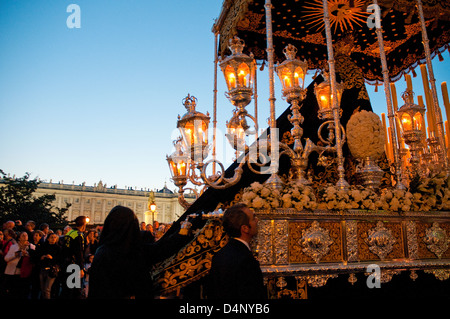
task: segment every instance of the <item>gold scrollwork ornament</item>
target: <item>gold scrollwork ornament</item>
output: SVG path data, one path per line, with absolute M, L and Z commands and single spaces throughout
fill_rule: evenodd
M 435 222 L 431 228 L 426 229 L 426 235 L 423 240 L 427 244 L 427 248 L 432 252 L 440 259 L 445 252 L 446 252 L 448 248 L 448 244 L 450 243 L 450 239 L 447 235 L 445 230 L 439 227 L 439 223 Z
M 313 259 L 317 263 L 319 263 L 321 258 L 329 252 L 330 248 L 329 248 L 333 243 L 333 241 L 329 235 L 329 231 L 325 229 L 320 227 L 318 222 L 314 221 L 311 226 L 306 230 L 302 230 L 302 237 L 299 242 L 302 247 L 303 247 L 302 251 L 307 255 Z
M 372 229 L 368 230 L 368 238 L 365 240 L 368 245 L 370 250 L 375 254 L 383 261 L 390 252 L 391 252 L 396 241 L 393 236 L 391 231 L 384 226 L 382 221 L 377 222 L 377 226 Z

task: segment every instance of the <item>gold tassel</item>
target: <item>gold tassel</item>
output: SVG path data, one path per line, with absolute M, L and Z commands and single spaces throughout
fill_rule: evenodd
M 438 50 L 438 57 L 440 62 L 444 61 L 444 59 L 440 52 Z
M 317 68 L 315 72 L 315 73 L 312 77 L 312 78 L 314 81 L 317 76 L 319 70 Z
M 414 78 L 418 76 L 417 75 L 414 68 L 411 68 L 412 73 Z

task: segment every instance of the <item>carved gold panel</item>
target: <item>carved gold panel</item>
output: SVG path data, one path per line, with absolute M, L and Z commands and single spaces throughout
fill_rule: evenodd
M 363 261 L 376 260 L 390 260 L 405 257 L 402 227 L 401 222 L 363 221 L 359 221 L 357 231 L 358 248 L 359 260 Z
M 450 258 L 450 223 L 441 223 L 437 222 L 431 223 L 419 222 L 416 224 L 417 236 L 418 252 L 419 258 L 424 259 Z
M 269 264 L 284 264 L 288 263 L 288 254 L 287 250 L 288 246 L 287 242 L 288 240 L 288 222 L 285 220 L 263 220 L 258 221 L 258 233 L 256 241 L 256 251 L 258 260 L 262 265 Z
M 289 263 L 308 263 L 343 262 L 342 231 L 341 223 L 337 221 L 291 221 L 289 224 Z

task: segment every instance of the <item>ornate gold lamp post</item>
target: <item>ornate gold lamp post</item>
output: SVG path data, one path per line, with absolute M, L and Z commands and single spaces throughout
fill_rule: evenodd
M 405 104 L 399 108 L 396 115 L 400 123 L 400 127 L 405 143 L 409 145 L 411 154 L 410 161 L 412 167 L 412 171 L 420 174 L 421 151 L 423 151 L 422 138 L 423 133 L 422 128 L 423 117 L 425 112 L 425 108 L 413 103 L 413 92 L 410 90 L 406 90 L 401 97 L 405 100 Z
M 152 226 L 154 223 L 154 216 L 157 206 L 155 202 L 153 200 L 149 205 L 149 207 L 148 207 L 152 214 Z
M 184 198 L 184 187 L 186 186 L 188 179 L 189 160 L 189 156 L 184 153 L 182 149 L 182 141 L 180 137 L 174 144 L 176 150 L 170 155 L 166 157 L 174 184 L 178 187 L 179 199 L 180 204 L 185 208 L 189 207 L 189 203 L 186 202 Z
M 277 73 L 282 85 L 282 92 L 288 103 L 297 103 L 302 100 L 303 100 L 306 94 L 306 90 L 304 88 L 304 82 L 308 67 L 306 61 L 301 61 L 296 58 L 297 50 L 295 46 L 290 44 L 283 49 L 286 60 L 276 67 Z
M 276 68 L 278 76 L 282 85 L 282 93 L 288 103 L 291 103 L 292 116 L 288 118 L 294 126 L 291 132 L 294 139 L 294 151 L 301 152 L 303 149 L 301 138 L 303 134 L 303 130 L 299 124 L 302 124 L 304 119 L 300 112 L 299 102 L 306 96 L 306 91 L 304 88 L 304 81 L 307 71 L 307 62 L 296 59 L 297 48 L 290 44 L 284 48 L 283 52 L 287 59 Z
M 344 175 L 345 171 L 344 166 L 344 160 L 342 148 L 343 140 L 342 142 L 340 131 L 340 122 L 339 107 L 338 98 L 330 100 L 332 107 L 333 117 L 335 122 L 336 138 L 336 147 L 338 163 L 338 169 L 339 179 L 336 186 L 341 189 L 347 189 L 349 186 L 348 182 L 345 180 Z M 330 21 L 329 14 L 328 4 L 328 0 L 323 0 L 323 5 L 324 19 L 326 38 L 328 58 L 328 63 L 330 75 L 330 88 L 332 95 L 329 96 L 338 96 L 337 90 L 335 68 L 334 51 L 332 41 Z
M 244 41 L 236 37 L 229 40 L 229 48 L 233 54 L 224 59 L 220 64 L 220 68 L 224 74 L 228 90 L 227 94 L 226 94 L 231 103 L 238 108 L 241 109 L 245 108 L 250 102 L 253 94 L 254 72 L 256 65 L 254 58 L 243 53 L 243 49 L 245 45 Z
M 252 100 L 253 92 L 253 86 L 255 79 L 255 74 L 256 64 L 254 58 L 243 53 L 243 50 L 245 45 L 244 41 L 236 37 L 229 40 L 229 48 L 232 54 L 224 59 L 219 65 L 224 75 L 228 90 L 225 95 L 236 108 L 233 112 L 233 116 L 227 124 L 227 137 L 231 145 L 238 153 L 245 150 L 245 134 L 251 133 L 247 130 L 251 127 L 247 124 L 246 117 L 248 117 L 256 124 L 256 119 L 247 112 L 245 108 Z
M 233 117 L 226 123 L 227 131 L 226 136 L 230 144 L 236 151 L 236 158 L 240 152 L 245 151 L 245 139 L 246 131 L 251 127 L 247 123 L 245 116 L 241 116 L 244 114 L 238 112 L 234 112 Z
M 197 101 L 196 97 L 188 95 L 183 101 L 183 104 L 188 111 L 182 118 L 178 120 L 177 127 L 182 135 L 186 150 L 190 151 L 190 157 L 193 162 L 200 165 L 207 156 L 208 152 L 208 129 L 210 117 L 200 112 L 196 111 L 196 105 Z
M 319 118 L 326 120 L 330 120 L 333 119 L 333 99 L 334 99 L 329 79 L 329 75 L 325 72 L 323 73 L 324 81 L 319 84 L 316 84 L 314 88 L 315 95 L 318 103 L 319 109 L 318 114 L 319 112 Z M 337 96 L 337 104 L 340 105 L 342 95 L 343 91 L 343 84 L 336 82 L 335 84 Z

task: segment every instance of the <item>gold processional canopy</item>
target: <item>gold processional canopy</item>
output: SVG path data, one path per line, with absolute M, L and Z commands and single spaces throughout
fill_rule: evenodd
M 323 19 L 323 0 L 283 0 L 273 3 L 272 16 L 274 51 L 274 62 L 281 63 L 284 59 L 283 49 L 290 43 L 298 49 L 298 59 L 307 61 L 309 69 L 323 69 L 327 64 L 327 53 L 325 29 Z M 328 3 L 333 41 L 336 52 L 347 53 L 360 69 L 366 81 L 372 84 L 383 82 L 379 48 L 374 27 L 370 29 L 367 22 L 373 12 L 366 8 L 374 2 L 367 0 L 329 0 Z M 380 7 L 384 41 L 390 80 L 395 82 L 405 73 L 425 62 L 425 54 L 422 42 L 421 27 L 416 7 L 416 1 L 396 0 L 397 1 L 379 0 L 378 3 Z M 237 36 L 245 41 L 247 54 L 252 53 L 257 60 L 267 60 L 264 0 L 225 0 L 221 14 L 214 26 L 214 31 L 220 33 L 219 54 L 223 57 L 229 54 L 227 45 L 230 38 Z M 450 2 L 443 0 L 422 0 L 423 8 L 428 34 L 430 48 L 433 58 L 436 54 L 442 59 L 441 52 L 449 48 L 450 36 Z

